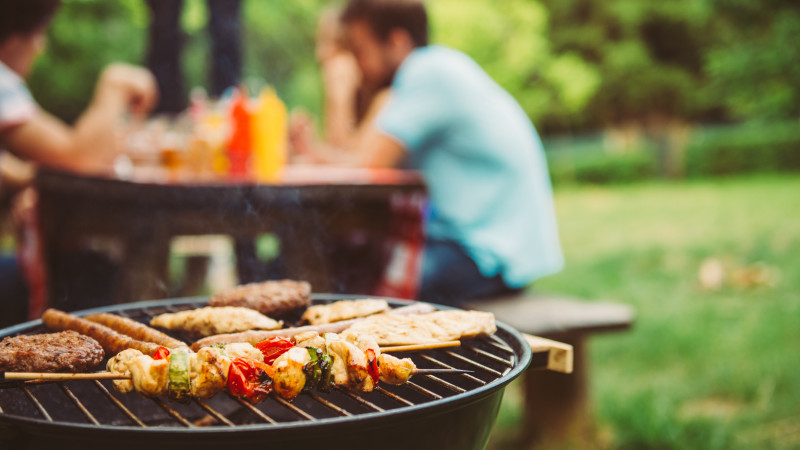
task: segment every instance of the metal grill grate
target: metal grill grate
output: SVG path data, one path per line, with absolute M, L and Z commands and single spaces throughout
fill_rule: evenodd
M 205 400 L 194 399 L 187 403 L 148 398 L 132 393 L 123 395 L 115 392 L 110 380 L 48 383 L 29 382 L 4 385 L 0 391 L 0 420 L 30 421 L 48 424 L 137 429 L 200 429 L 250 426 L 269 427 L 284 427 L 304 423 L 343 421 L 402 412 L 406 410 L 422 408 L 473 393 L 502 382 L 512 371 L 519 373 L 530 360 L 518 333 L 498 323 L 498 333 L 492 336 L 464 341 L 461 347 L 396 355 L 402 357 L 411 356 L 419 368 L 456 368 L 473 370 L 470 374 L 417 375 L 406 384 L 399 386 L 382 384 L 372 393 L 359 393 L 337 388 L 329 393 L 305 392 L 289 403 L 274 394 L 261 403 L 253 404 L 224 393 Z M 78 313 L 83 315 L 98 311 L 113 312 L 147 324 L 153 316 L 166 312 L 175 312 L 207 305 L 205 299 L 193 298 L 122 305 Z M 9 329 L 11 335 L 47 332 L 39 322 L 34 322 Z M 338 295 L 315 299 L 316 304 L 338 299 Z M 405 304 L 393 301 L 395 307 Z M 173 333 L 176 338 L 187 338 Z

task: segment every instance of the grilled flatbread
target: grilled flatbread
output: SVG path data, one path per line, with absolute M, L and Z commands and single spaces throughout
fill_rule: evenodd
M 492 334 L 496 332 L 494 315 L 487 312 L 450 310 L 438 311 L 427 314 L 402 316 L 387 314 L 379 314 L 362 319 L 343 332 L 343 334 L 363 334 L 372 335 L 380 346 L 422 344 L 440 342 Z
M 309 307 L 303 315 L 302 319 L 313 325 L 325 324 L 350 319 L 369 316 L 375 314 L 388 311 L 390 308 L 387 302 L 381 299 L 360 299 L 356 300 L 345 300 L 323 305 L 317 305 Z

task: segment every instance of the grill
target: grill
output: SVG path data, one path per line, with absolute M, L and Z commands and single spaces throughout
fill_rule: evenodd
M 499 322 L 496 335 L 463 341 L 461 347 L 430 350 L 397 356 L 411 356 L 419 368 L 455 368 L 472 370 L 470 374 L 416 375 L 404 386 L 382 384 L 372 393 L 357 393 L 337 388 L 330 393 L 304 392 L 290 403 L 275 395 L 256 405 L 223 393 L 208 399 L 180 403 L 165 399 L 149 399 L 135 393 L 121 394 L 114 391 L 110 381 L 75 381 L 52 383 L 7 384 L 0 388 L 0 448 L 62 448 L 66 445 L 87 448 L 106 444 L 115 448 L 151 449 L 156 448 L 228 448 L 232 444 L 268 444 L 267 448 L 351 448 L 369 447 L 379 449 L 477 449 L 485 446 L 498 411 L 504 387 L 527 367 L 533 358 L 530 348 L 518 332 Z M 100 312 L 111 312 L 146 323 L 155 315 L 206 306 L 207 298 L 187 298 L 126 304 L 75 312 L 79 316 Z M 0 337 L 47 332 L 39 320 L 0 330 Z M 314 295 L 313 303 L 325 303 L 353 296 Z M 408 305 L 407 301 L 389 300 L 393 307 Z M 172 333 L 175 337 L 190 341 L 187 337 Z

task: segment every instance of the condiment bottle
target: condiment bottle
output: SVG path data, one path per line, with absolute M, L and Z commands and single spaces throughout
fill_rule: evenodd
M 250 172 L 252 148 L 251 119 L 251 115 L 248 109 L 248 101 L 246 92 L 241 88 L 238 88 L 232 99 L 230 114 L 231 133 L 227 148 L 227 154 L 229 161 L 228 175 L 234 178 L 246 178 L 250 176 Z
M 278 96 L 273 88 L 266 88 L 261 90 L 253 116 L 253 139 L 254 149 L 253 160 L 254 173 L 257 180 L 263 182 L 273 182 L 278 181 L 286 160 L 287 120 L 287 108 Z

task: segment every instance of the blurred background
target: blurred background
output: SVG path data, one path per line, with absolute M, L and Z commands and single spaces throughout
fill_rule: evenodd
M 591 339 L 590 382 L 596 426 L 595 437 L 566 443 L 563 448 L 673 449 L 800 448 L 800 351 L 800 176 L 800 3 L 789 0 L 468 0 L 430 0 L 433 40 L 466 51 L 521 103 L 543 137 L 556 193 L 556 204 L 567 261 L 565 270 L 532 288 L 634 305 L 638 316 L 633 330 Z M 48 47 L 28 81 L 32 92 L 43 108 L 70 122 L 87 106 L 99 70 L 112 61 L 144 62 L 149 16 L 143 0 L 65 0 L 50 30 Z M 302 107 L 319 116 L 323 88 L 313 51 L 316 19 L 328 0 L 265 1 L 243 1 L 245 77 L 253 83 L 271 83 L 290 108 Z M 204 0 L 185 0 L 182 24 L 186 40 L 183 63 L 186 88 L 205 86 L 209 49 Z M 509 387 L 490 448 L 512 448 L 522 409 L 518 387 Z

